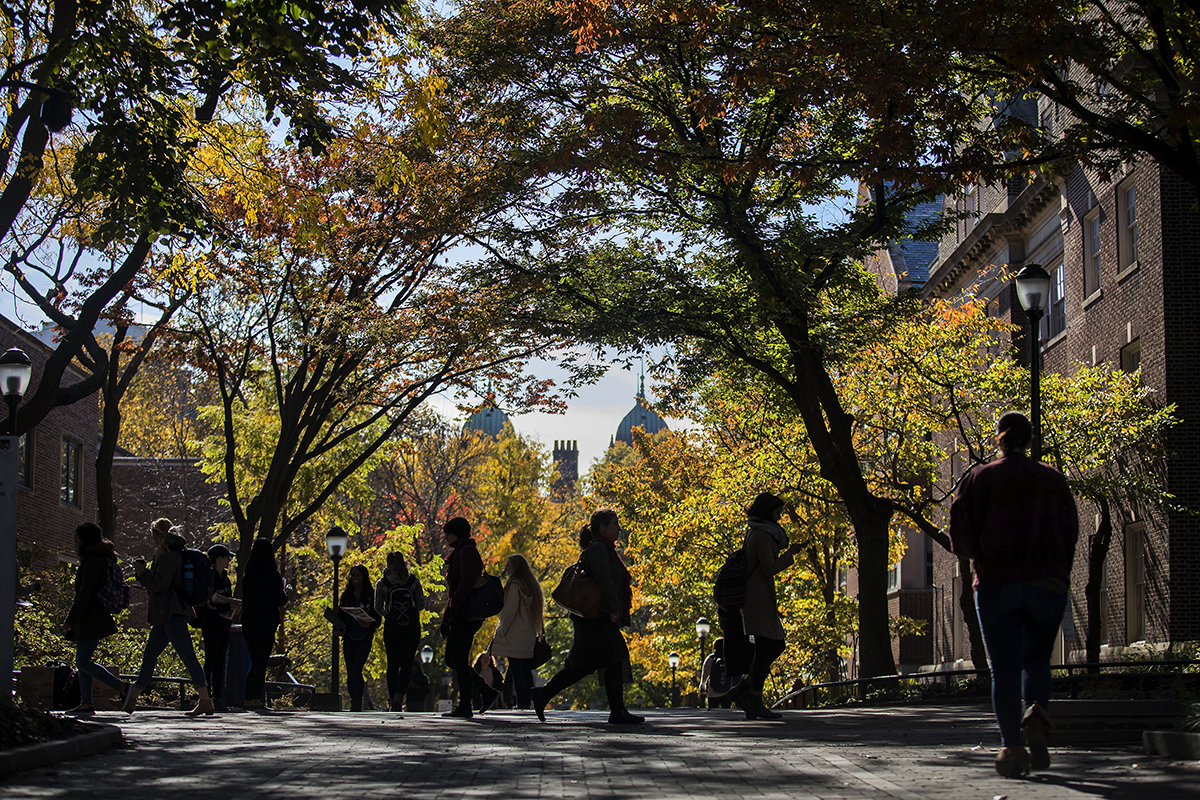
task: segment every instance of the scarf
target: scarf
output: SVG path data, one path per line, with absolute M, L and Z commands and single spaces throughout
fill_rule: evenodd
M 621 578 L 621 586 L 624 605 L 623 613 L 630 613 L 632 606 L 632 598 L 631 575 L 616 549 L 616 541 L 611 542 L 600 536 L 594 538 L 608 547 L 616 558 L 620 570 Z
M 748 517 L 748 523 L 749 529 L 747 533 L 747 539 L 750 532 L 757 530 L 765 532 L 769 534 L 774 542 L 777 553 L 782 551 L 789 545 L 789 540 L 786 532 L 781 526 L 774 522 L 756 517 Z

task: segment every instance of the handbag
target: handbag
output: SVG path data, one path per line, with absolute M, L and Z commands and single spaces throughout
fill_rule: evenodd
M 501 578 L 484 573 L 480 578 L 468 596 L 461 611 L 462 618 L 469 621 L 480 621 L 499 614 L 503 607 L 504 597 L 504 590 Z
M 536 669 L 542 666 L 548 662 L 552 655 L 551 647 L 543 633 L 536 636 L 532 659 L 532 668 Z
M 598 582 L 587 574 L 582 564 L 576 563 L 567 568 L 558 585 L 552 592 L 552 599 L 560 606 L 572 614 L 588 619 L 596 618 L 603 602 L 603 594 Z

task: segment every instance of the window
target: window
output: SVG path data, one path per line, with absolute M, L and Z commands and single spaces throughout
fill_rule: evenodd
M 982 208 L 980 187 L 977 185 L 972 185 L 966 189 L 965 198 L 963 202 L 963 209 L 967 215 L 964 221 L 965 232 L 969 233 L 977 223 Z
M 1100 216 L 1098 206 L 1084 217 L 1083 233 L 1084 239 L 1084 291 L 1085 297 L 1089 297 L 1101 288 L 1101 251 Z
M 839 568 L 837 574 L 837 585 L 839 593 L 844 596 L 848 596 L 848 570 L 845 568 Z
M 1126 644 L 1144 640 L 1146 636 L 1146 566 L 1145 527 L 1144 523 L 1136 523 L 1127 527 L 1125 533 L 1126 576 Z
M 1140 369 L 1141 351 L 1140 338 L 1131 342 L 1121 349 L 1121 369 L 1126 372 L 1134 372 Z
M 1049 270 L 1051 276 L 1050 295 L 1045 315 L 1041 324 L 1041 338 L 1043 342 L 1052 339 L 1066 329 L 1066 306 L 1065 271 L 1061 263 Z
M 77 507 L 81 507 L 82 446 L 78 441 L 63 438 L 60 498 L 62 502 Z
M 1130 180 L 1120 186 L 1117 192 L 1119 249 L 1119 268 L 1122 273 L 1137 266 L 1139 246 L 1135 184 Z
M 888 576 L 888 586 L 887 591 L 891 592 L 899 590 L 900 586 L 900 580 L 901 562 L 895 562 L 889 567 Z
M 32 449 L 31 432 L 20 435 L 18 446 L 18 481 L 20 485 L 29 488 L 32 486 Z
M 930 537 L 926 534 L 925 539 L 925 586 L 930 587 L 934 585 L 934 562 L 933 543 Z

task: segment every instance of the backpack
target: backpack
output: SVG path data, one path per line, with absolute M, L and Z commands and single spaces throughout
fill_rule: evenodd
M 708 696 L 717 697 L 722 696 L 730 691 L 732 687 L 725 663 L 722 657 L 714 660 L 708 676 L 708 681 L 704 691 Z
M 182 557 L 182 577 L 180 585 L 180 594 L 185 603 L 192 606 L 202 606 L 208 603 L 215 590 L 215 572 L 211 562 L 205 553 L 195 549 L 185 548 L 179 551 Z
M 392 584 L 388 590 L 385 614 L 385 619 L 388 624 L 397 627 L 406 627 L 416 622 L 417 600 L 409 582 L 401 584 Z
M 97 591 L 97 598 L 102 608 L 111 615 L 117 613 L 128 608 L 130 604 L 130 589 L 124 580 L 120 569 L 116 561 L 106 558 L 107 577 L 105 582 Z
M 743 607 L 745 600 L 745 591 L 748 575 L 747 561 L 744 549 L 740 548 L 729 555 L 716 574 L 713 587 L 713 597 L 718 607 L 722 611 L 730 612 L 739 610 Z

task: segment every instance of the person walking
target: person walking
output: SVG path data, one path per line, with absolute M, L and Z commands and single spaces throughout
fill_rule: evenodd
M 210 715 L 215 712 L 203 669 L 195 653 L 188 625 L 195 614 L 194 608 L 184 600 L 182 587 L 183 577 L 183 550 L 188 542 L 166 517 L 154 521 L 151 528 L 151 536 L 156 548 L 152 564 L 148 568 L 144 557 L 134 559 L 135 578 L 149 592 L 147 619 L 151 626 L 138 675 L 123 701 L 122 710 L 133 714 L 138 697 L 150 684 L 160 655 L 170 642 L 188 672 L 199 697 L 198 705 L 186 714 L 190 716 Z
M 457 694 L 457 707 L 442 716 L 465 718 L 472 718 L 472 687 L 477 688 L 482 699 L 480 714 L 485 713 L 499 696 L 499 692 L 482 679 L 471 666 L 470 657 L 475 635 L 482 626 L 482 620 L 467 620 L 461 615 L 468 597 L 483 573 L 483 565 L 468 520 L 456 516 L 443 525 L 444 538 L 451 549 L 446 561 L 448 600 L 442 619 L 440 631 L 446 642 L 445 665 L 455 672 L 455 683 Z
M 516 706 L 524 710 L 530 707 L 533 684 L 533 655 L 538 635 L 544 631 L 544 596 L 541 587 L 526 558 L 520 554 L 513 554 L 506 560 L 505 573 L 508 579 L 505 588 L 504 604 L 496 628 L 490 649 L 493 656 L 506 658 L 514 689 Z
M 76 660 L 80 691 L 80 704 L 69 713 L 88 715 L 94 713 L 93 682 L 98 680 L 116 691 L 123 701 L 132 686 L 115 676 L 102 666 L 94 662 L 94 654 L 101 640 L 116 633 L 117 627 L 111 615 L 99 599 L 99 593 L 107 583 L 111 565 L 116 565 L 117 559 L 113 543 L 103 538 L 102 529 L 94 523 L 87 522 L 77 526 L 74 535 L 75 548 L 79 558 L 74 585 L 74 598 L 63 625 L 63 633 L 67 639 L 75 642 Z
M 998 421 L 995 442 L 1001 457 L 968 473 L 961 482 L 951 509 L 950 535 L 954 553 L 974 560 L 976 608 L 991 668 L 993 709 L 1000 730 L 1002 749 L 995 762 L 996 771 L 1006 778 L 1050 767 L 1048 744 L 1051 681 L 1050 658 L 1067 603 L 1071 572 L 1078 535 L 1077 508 L 1065 477 L 1052 467 L 1026 457 L 1033 433 L 1029 420 L 1019 412 L 1007 412 Z M 1022 728 L 1030 751 L 1021 745 Z
M 786 648 L 785 633 L 779 614 L 775 583 L 775 576 L 793 564 L 795 553 L 800 550 L 800 543 L 789 546 L 788 536 L 779 522 L 785 507 L 785 501 L 769 492 L 757 496 L 747 509 L 748 529 L 743 546 L 746 555 L 747 575 L 744 604 L 741 613 L 744 633 L 753 639 L 753 650 L 748 673 L 728 695 L 746 715 L 746 719 L 781 720 L 783 715 L 769 710 L 763 702 L 763 687 L 773 664 Z
M 544 710 L 549 701 L 560 692 L 600 669 L 604 670 L 604 685 L 610 709 L 608 722 L 614 724 L 639 724 L 645 721 L 644 717 L 633 714 L 626 708 L 623 697 L 624 674 L 629 660 L 628 649 L 620 628 L 629 626 L 632 601 L 631 575 L 615 549 L 621 530 L 616 510 L 601 508 L 592 513 L 589 523 L 580 530 L 579 541 L 582 550 L 579 563 L 599 585 L 604 599 L 596 617 L 588 619 L 572 614 L 573 641 L 564 666 L 546 685 L 532 690 L 532 705 L 540 721 L 545 721 Z
M 245 708 L 262 709 L 267 664 L 274 647 L 277 629 L 282 622 L 284 609 L 287 603 L 285 583 L 275 560 L 275 550 L 270 540 L 258 537 L 252 544 L 244 573 L 241 579 L 242 599 L 241 625 L 250 661 L 245 683 Z
M 346 586 L 339 600 L 339 615 L 346 627 L 342 636 L 343 656 L 346 669 L 346 684 L 350 699 L 352 712 L 362 712 L 365 688 L 364 669 L 371 652 L 374 634 L 380 624 L 381 616 L 375 609 L 375 595 L 368 569 L 362 564 L 350 568 Z
M 503 696 L 503 689 L 505 677 L 497 662 L 490 652 L 484 651 L 478 655 L 472 665 L 473 670 L 490 686 L 501 695 L 492 701 L 492 708 L 505 708 Z M 472 692 L 475 706 L 481 709 L 484 698 L 476 687 Z
M 197 616 L 193 623 L 201 630 L 204 646 L 204 671 L 216 711 L 226 711 L 224 693 L 227 658 L 231 625 L 236 606 L 240 605 L 240 600 L 233 597 L 232 583 L 228 571 L 234 555 L 226 546 L 218 544 L 207 549 L 208 557 L 213 566 L 215 587 L 210 601 L 196 609 Z
M 386 657 L 386 677 L 391 711 L 402 711 L 421 634 L 420 613 L 425 607 L 425 597 L 419 579 L 408 570 L 403 553 L 393 550 L 387 555 L 386 568 L 375 589 L 375 610 L 383 621 L 383 635 Z
M 713 651 L 707 656 L 702 665 L 699 682 L 700 694 L 706 699 L 708 708 L 730 708 L 732 704 L 729 694 L 734 687 L 724 656 L 725 652 L 724 639 L 718 636 L 713 643 Z

